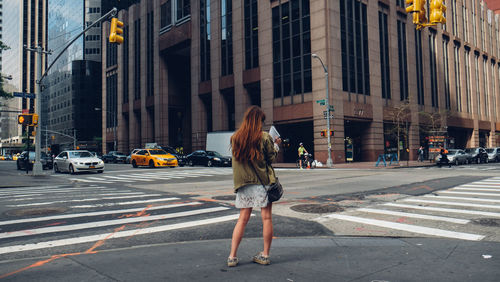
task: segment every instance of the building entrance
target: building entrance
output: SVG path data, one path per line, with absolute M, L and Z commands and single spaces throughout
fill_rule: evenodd
M 276 124 L 275 126 L 284 141 L 289 141 L 283 143 L 283 162 L 290 163 L 295 163 L 298 157 L 298 152 L 299 144 L 302 142 L 307 151 L 314 156 L 313 128 L 313 121 L 307 121 L 305 122 L 294 123 L 284 124 Z
M 350 120 L 344 120 L 345 140 L 345 150 L 346 162 L 354 162 L 369 161 L 368 157 L 362 152 L 366 150 L 366 135 L 371 122 L 358 121 Z

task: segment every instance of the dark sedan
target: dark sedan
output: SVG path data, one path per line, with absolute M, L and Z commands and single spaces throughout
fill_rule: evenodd
M 28 170 L 32 170 L 35 159 L 35 152 L 30 150 L 28 158 L 28 151 L 25 151 L 21 153 L 21 154 L 17 159 L 17 169 L 20 170 L 26 170 L 26 166 L 28 165 Z M 40 159 L 42 166 L 43 169 L 52 169 L 53 165 L 53 161 L 51 157 L 44 152 L 41 152 Z
M 465 151 L 469 156 L 469 163 L 488 163 L 488 154 L 484 148 L 480 147 L 476 148 L 466 148 Z
M 120 152 L 116 151 L 110 151 L 109 153 L 102 156 L 102 160 L 106 163 L 110 162 L 115 163 L 121 162 L 122 163 L 126 163 L 126 158 L 128 157 L 124 154 Z
M 213 166 L 232 166 L 232 161 L 230 157 L 224 157 L 217 152 L 213 151 L 208 151 L 198 150 L 186 156 L 186 160 L 188 165 L 192 166 L 197 165 L 202 165 L 210 167 Z
M 170 146 L 159 146 L 157 147 L 164 150 L 168 153 L 169 153 L 177 158 L 179 167 L 180 166 L 182 166 L 186 165 L 186 156 L 180 153 L 172 147 Z

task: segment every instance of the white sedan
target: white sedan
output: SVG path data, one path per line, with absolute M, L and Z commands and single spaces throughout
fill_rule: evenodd
M 73 151 L 64 151 L 59 154 L 54 160 L 53 168 L 56 173 L 59 172 L 66 171 L 72 174 L 77 172 L 88 171 L 96 171 L 101 174 L 104 170 L 104 162 L 100 159 L 94 156 L 91 152 L 83 150 L 75 150 Z

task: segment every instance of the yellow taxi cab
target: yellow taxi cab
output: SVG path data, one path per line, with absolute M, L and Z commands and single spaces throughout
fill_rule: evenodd
M 161 149 L 141 149 L 131 155 L 131 162 L 133 167 L 135 168 L 139 166 L 148 166 L 152 168 L 157 167 L 174 167 L 178 166 L 178 161 L 176 157 L 169 153 Z
M 0 156 L 0 160 L 5 160 L 6 159 L 5 156 L 1 155 Z
M 18 158 L 20 154 L 18 152 L 16 155 L 15 153 L 12 157 L 13 161 L 17 161 Z

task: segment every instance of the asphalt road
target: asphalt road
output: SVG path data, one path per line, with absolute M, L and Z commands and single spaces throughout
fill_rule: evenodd
M 233 206 L 232 173 L 230 168 L 215 168 L 193 167 L 155 169 L 141 168 L 135 169 L 123 164 L 107 164 L 105 174 L 88 173 L 75 175 L 54 173 L 46 170 L 44 176 L 34 177 L 15 170 L 15 162 L 0 162 L 0 258 L 0 277 L 17 266 L 22 267 L 29 260 L 57 255 L 109 251 L 180 242 L 212 242 L 216 240 L 229 240 L 238 212 Z M 387 238 L 446 238 L 456 240 L 484 242 L 499 242 L 500 194 L 499 164 L 482 164 L 439 169 L 435 167 L 423 168 L 379 169 L 360 170 L 354 169 L 321 169 L 311 170 L 277 169 L 277 173 L 286 190 L 284 198 L 273 206 L 275 233 L 276 238 L 323 238 L 327 236 L 373 236 Z M 261 233 L 259 211 L 255 212 L 244 236 L 257 239 Z

